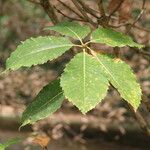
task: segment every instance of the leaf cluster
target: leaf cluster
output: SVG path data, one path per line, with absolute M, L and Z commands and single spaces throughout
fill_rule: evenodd
M 112 47 L 122 47 L 127 46 L 141 48 L 144 46 L 139 44 L 138 44 L 129 37 L 125 35 L 110 28 L 99 28 L 93 31 L 86 25 L 82 26 L 76 23 L 70 22 L 64 22 L 52 27 L 45 28 L 60 33 L 59 37 L 50 36 L 31 38 L 21 43 L 17 48 L 11 55 L 7 60 L 6 65 L 6 71 L 19 69 L 19 68 L 24 66 L 29 67 L 33 65 L 42 64 L 48 61 L 51 61 L 55 59 L 60 56 L 73 47 L 81 48 L 83 50 L 74 56 L 74 57 L 66 66 L 63 73 L 59 79 L 52 82 L 45 86 L 37 96 L 34 101 L 30 104 L 24 112 L 22 118 L 22 126 L 33 123 L 38 120 L 42 119 L 55 112 L 59 108 L 60 108 L 63 101 L 66 98 L 79 108 L 80 111 L 84 114 L 95 107 L 106 96 L 109 86 L 112 85 L 117 89 L 123 99 L 124 99 L 134 107 L 134 109 L 137 109 L 140 103 L 141 97 L 141 91 L 140 86 L 137 82 L 136 78 L 132 71 L 131 67 L 123 61 L 111 55 L 95 53 L 97 52 L 89 47 L 89 43 L 98 43 L 105 44 Z M 81 44 L 79 45 L 74 43 L 69 39 L 79 40 Z M 91 39 L 87 42 L 84 42 L 84 40 L 88 35 Z

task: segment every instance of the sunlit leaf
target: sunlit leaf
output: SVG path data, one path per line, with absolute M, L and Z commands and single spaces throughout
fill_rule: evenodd
M 77 23 L 73 22 L 64 22 L 60 23 L 54 26 L 48 27 L 45 29 L 53 30 L 62 34 L 63 35 L 69 36 L 74 38 L 77 39 L 82 39 L 86 37 L 90 32 L 90 28 L 87 26 L 86 25 L 82 26 Z
M 52 60 L 60 56 L 73 46 L 73 44 L 67 39 L 62 37 L 58 37 L 48 36 L 47 37 L 43 37 L 33 38 L 27 40 L 21 43 L 17 48 L 11 55 L 10 58 L 7 59 L 6 65 L 6 69 L 9 70 L 14 70 L 18 69 L 23 66 L 28 67 L 32 66 L 33 65 L 42 64 L 48 61 L 48 60 Z
M 66 67 L 64 72 L 61 77 L 61 85 L 64 92 L 64 94 L 69 101 L 70 101 L 80 109 L 83 114 L 84 112 L 84 114 L 95 107 L 105 96 L 107 93 L 107 91 L 109 84 L 106 78 L 102 74 L 103 71 L 100 66 L 98 61 L 95 58 L 88 54 L 84 52 L 85 53 L 80 53 L 76 55 Z
M 107 78 L 111 83 L 118 91 L 123 99 L 124 99 L 134 107 L 135 109 L 136 110 L 139 106 L 141 102 L 141 90 L 140 85 L 139 85 L 135 76 L 132 71 L 131 67 L 127 64 L 121 60 L 119 59 L 115 59 L 114 57 L 100 54 L 98 54 L 98 61 L 101 67 L 102 70 L 103 68 L 103 74 L 105 74 Z
M 143 45 L 136 43 L 131 39 L 132 38 L 120 32 L 118 32 L 112 29 L 108 28 L 99 28 L 95 30 L 92 34 L 92 42 L 98 43 L 102 43 L 112 47 L 122 47 L 127 46 L 140 48 L 144 47 Z

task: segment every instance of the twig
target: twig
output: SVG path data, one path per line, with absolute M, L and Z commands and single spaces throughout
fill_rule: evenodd
M 98 6 L 101 17 L 105 16 L 105 12 L 103 4 L 103 0 L 98 0 Z
M 134 26 L 138 21 L 139 21 L 142 16 L 143 15 L 145 6 L 146 0 L 143 0 L 143 2 L 140 14 L 138 16 L 136 19 L 133 23 Z
M 57 9 L 55 10 L 63 16 L 71 20 L 82 21 L 83 22 L 87 22 L 87 21 L 80 19 L 71 17 L 65 14 L 57 8 L 56 7 L 55 5 L 54 8 L 55 9 Z
M 96 18 L 97 18 L 99 17 L 95 14 L 98 12 L 92 9 L 81 0 L 78 0 L 78 1 L 84 10 L 88 13 Z
M 137 52 L 147 56 L 150 56 L 150 52 L 145 51 L 141 49 L 138 49 L 134 48 L 135 52 L 136 50 Z
M 108 18 L 110 19 L 113 14 L 119 9 L 122 4 L 122 2 L 125 0 L 120 0 L 120 1 L 115 9 L 109 14 Z
M 148 135 L 150 135 L 150 126 L 149 125 L 143 117 L 140 112 L 134 110 L 132 106 L 129 104 L 128 105 L 132 113 L 136 119 L 143 132 L 147 134 Z
M 83 17 L 77 12 L 72 8 L 71 7 L 67 5 L 63 2 L 60 0 L 58 0 L 62 5 L 71 11 L 75 14 L 80 18 L 83 19 Z
M 137 28 L 137 29 L 145 31 L 150 33 L 150 29 L 145 28 L 135 25 L 133 27 Z
M 131 27 L 135 27 L 135 24 L 139 21 L 142 16 L 143 15 L 145 6 L 146 0 L 143 0 L 143 2 L 140 14 L 139 14 L 135 20 L 131 25 L 130 23 L 130 26 L 127 31 L 127 33 L 133 28 Z
M 132 26 L 140 30 L 142 30 L 146 32 L 150 32 L 150 30 L 147 28 L 142 27 L 135 25 L 131 24 L 133 23 L 128 22 L 126 23 L 120 24 L 116 26 L 110 25 L 109 26 L 113 28 L 120 28 L 120 27 L 128 25 L 128 26 Z
M 53 24 L 57 24 L 59 21 L 57 16 L 54 10 L 53 6 L 50 2 L 49 0 L 40 0 L 40 2 L 45 11 L 48 15 L 53 23 Z
M 100 18 L 98 18 L 97 23 L 98 21 L 98 25 L 100 25 L 104 27 L 108 27 L 109 19 L 110 18 L 106 15 L 103 4 L 103 0 L 97 0 L 98 5 L 100 14 Z
M 96 26 L 96 24 L 92 21 L 91 17 L 90 19 L 89 17 L 86 13 L 85 11 L 80 5 L 77 1 L 78 0 L 71 0 L 73 3 L 83 16 L 85 20 L 89 22 L 91 25 Z

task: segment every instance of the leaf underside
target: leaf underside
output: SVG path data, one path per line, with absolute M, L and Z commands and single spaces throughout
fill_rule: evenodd
M 45 28 L 51 30 L 61 33 L 63 35 L 64 35 L 77 39 L 82 39 L 86 37 L 90 32 L 90 28 L 87 26 L 86 25 L 82 26 L 76 23 L 72 22 L 63 22 L 61 23 L 60 23 L 54 26 L 49 27 Z
M 48 61 L 48 60 L 52 60 L 55 59 L 60 56 L 73 46 L 73 44 L 67 39 L 63 37 L 59 37 L 47 36 L 48 37 L 44 37 L 32 38 L 25 41 L 20 45 L 17 48 L 11 55 L 10 58 L 7 59 L 6 64 L 6 70 L 14 70 L 18 69 L 23 66 L 25 67 L 29 67 L 33 65 L 42 64 Z
M 109 84 L 105 76 L 102 76 L 102 71 L 98 61 L 90 55 L 84 52 L 76 55 L 66 67 L 61 77 L 61 85 L 64 92 L 64 94 L 68 100 L 69 100 L 80 109 L 83 114 L 84 114 L 95 107 L 105 96 L 107 93 L 107 91 Z
M 118 32 L 112 29 L 108 28 L 99 28 L 97 29 L 93 32 L 91 36 L 92 36 L 92 40 L 90 41 L 97 43 L 102 43 L 112 47 L 121 47 L 128 46 L 132 47 L 143 48 L 144 46 L 140 44 L 134 42 L 131 37 L 128 36 L 120 32 Z
M 118 91 L 123 99 L 124 99 L 129 103 L 136 109 L 139 107 L 141 99 L 141 95 L 142 95 L 140 86 L 137 82 L 135 75 L 134 75 L 130 66 L 121 60 L 119 59 L 115 59 L 115 58 L 111 56 L 98 54 L 98 60 L 100 65 L 103 70 L 103 72 L 107 78 L 111 83 Z
M 23 113 L 22 118 L 22 126 L 26 125 L 27 124 L 31 124 L 39 120 L 49 116 L 49 115 L 53 113 L 58 109 L 60 108 L 62 103 L 64 99 L 63 92 L 62 93 L 62 88 L 60 86 L 60 82 L 59 80 L 55 80 L 43 88 L 34 100 L 27 108 Z

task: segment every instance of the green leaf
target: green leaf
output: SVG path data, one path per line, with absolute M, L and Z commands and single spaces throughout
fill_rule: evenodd
M 92 35 L 92 40 L 90 41 L 97 43 L 102 43 L 108 45 L 112 47 L 121 47 L 128 46 L 132 47 L 143 48 L 144 46 L 140 44 L 135 43 L 131 38 L 131 37 L 128 36 L 120 32 L 118 32 L 112 29 L 108 28 L 99 28 L 93 32 Z
M 0 144 L 0 150 L 5 150 L 5 146 L 2 144 Z
M 18 143 L 20 140 L 19 138 L 15 138 L 11 139 L 6 142 L 2 144 L 0 142 L 0 150 L 4 150 L 10 146 L 11 145 Z
M 107 78 L 116 89 L 117 89 L 121 96 L 123 98 L 129 103 L 136 109 L 139 107 L 141 99 L 141 90 L 140 86 L 137 82 L 135 75 L 134 75 L 130 66 L 121 60 L 120 59 L 116 59 L 111 56 L 110 58 L 110 56 L 98 54 L 98 56 L 97 57 L 100 65 Z
M 38 120 L 42 119 L 47 117 L 61 107 L 62 101 L 63 103 L 64 98 L 63 94 L 62 89 L 60 86 L 60 82 L 59 80 L 55 80 L 43 88 L 39 93 L 33 102 L 30 104 L 29 105 L 23 113 L 22 118 L 22 126 L 25 126 L 27 124 L 31 124 L 37 121 Z
M 90 32 L 90 28 L 87 26 L 86 25 L 82 26 L 76 23 L 72 22 L 64 22 L 60 23 L 54 26 L 49 27 L 45 28 L 48 29 L 53 30 L 62 34 L 63 35 L 69 36 L 76 39 L 82 39 L 86 37 Z
M 11 55 L 9 59 L 8 57 L 6 64 L 6 68 L 7 70 L 12 69 L 10 70 L 15 70 L 23 66 L 29 67 L 33 65 L 42 64 L 48 61 L 48 60 L 52 60 L 60 56 L 74 45 L 67 39 L 62 37 L 58 37 L 48 36 L 47 37 L 43 37 L 33 38 L 27 40 L 17 47 L 16 51 L 14 51 Z
M 87 112 L 95 107 L 105 96 L 106 95 L 109 84 L 107 80 L 103 75 L 102 77 L 102 71 L 98 61 L 93 57 L 92 56 L 87 54 L 84 52 L 85 53 L 80 53 L 76 55 L 66 67 L 64 72 L 61 77 L 61 85 L 64 92 L 64 94 L 68 100 L 69 100 L 81 110 L 81 112 L 85 114 Z

